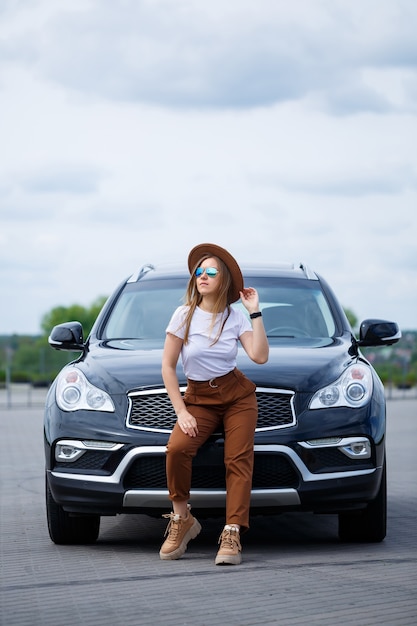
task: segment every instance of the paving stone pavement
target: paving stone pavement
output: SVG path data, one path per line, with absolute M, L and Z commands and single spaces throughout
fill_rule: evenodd
M 319 624 L 333 626 L 338 623 L 356 626 L 417 625 L 417 556 L 415 519 L 417 508 L 417 432 L 416 427 L 417 399 L 388 400 L 388 481 L 389 503 L 388 536 L 382 544 L 345 545 L 338 542 L 336 517 L 294 513 L 268 518 L 254 518 L 250 532 L 244 538 L 244 560 L 241 566 L 226 568 L 214 567 L 214 560 L 221 524 L 219 520 L 203 521 L 203 530 L 180 561 L 160 561 L 158 553 L 165 527 L 165 520 L 154 520 L 138 515 L 103 518 L 98 542 L 91 546 L 57 546 L 49 540 L 45 515 L 42 428 L 42 409 L 38 406 L 0 409 L 0 625 L 5 626 L 99 626 L 114 625 L 133 626 L 161 624 L 203 626 L 226 624 L 230 626 Z

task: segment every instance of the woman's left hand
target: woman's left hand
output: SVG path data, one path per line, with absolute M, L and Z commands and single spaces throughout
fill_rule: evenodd
M 253 287 L 249 287 L 243 289 L 240 293 L 242 303 L 248 311 L 249 313 L 253 313 L 259 311 L 259 297 L 257 291 Z
M 240 336 L 240 340 L 247 354 L 255 363 L 262 364 L 267 363 L 269 352 L 269 347 L 267 338 L 261 315 L 256 315 L 252 321 L 252 331 L 246 331 Z M 259 303 L 259 297 L 257 291 L 253 288 L 249 287 L 243 289 L 240 293 L 242 303 L 250 315 L 260 312 Z

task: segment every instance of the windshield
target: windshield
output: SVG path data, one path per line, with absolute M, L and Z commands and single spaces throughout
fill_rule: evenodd
M 165 335 L 165 330 L 174 310 L 183 303 L 183 298 L 186 288 L 187 280 L 159 280 L 133 283 L 127 284 L 113 307 L 104 329 L 103 338 L 108 340 L 113 339 L 163 339 Z
M 250 284 L 258 290 L 264 323 L 268 337 L 295 337 L 328 338 L 335 334 L 335 325 L 330 309 L 317 281 L 294 280 L 273 278 L 251 278 Z M 127 284 L 114 305 L 103 330 L 102 338 L 107 340 L 116 339 L 164 339 L 166 328 L 174 310 L 183 303 L 187 279 L 174 279 L 170 280 L 149 280 L 142 282 Z M 241 309 L 247 315 L 246 308 L 239 302 L 232 306 Z
M 253 285 L 258 291 L 265 329 L 268 337 L 289 337 L 328 338 L 333 336 L 335 332 L 335 323 L 330 308 L 321 290 L 319 281 L 312 281 L 266 278 L 253 281 Z M 234 306 L 245 310 L 242 304 L 238 301 Z

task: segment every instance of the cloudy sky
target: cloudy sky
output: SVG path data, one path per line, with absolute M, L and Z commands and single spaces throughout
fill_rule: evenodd
M 303 261 L 329 280 L 342 303 L 358 316 L 394 319 L 405 329 L 417 329 L 417 2 L 406 0 L 186 0 L 0 0 L 0 284 L 1 294 L 0 333 L 39 333 L 41 317 L 55 306 L 77 303 L 89 306 L 99 295 L 108 295 L 123 279 L 144 263 L 186 262 L 190 247 L 208 240 L 226 247 L 242 262 Z

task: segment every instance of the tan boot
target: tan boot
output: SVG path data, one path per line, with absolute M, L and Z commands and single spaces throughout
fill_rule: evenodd
M 162 560 L 175 560 L 180 558 L 186 551 L 188 542 L 198 536 L 201 530 L 201 526 L 197 519 L 192 516 L 189 511 L 187 517 L 183 519 L 179 514 L 170 513 L 162 516 L 170 520 L 165 533 L 166 539 L 161 548 L 159 555 Z
M 220 536 L 219 541 L 220 547 L 215 560 L 215 565 L 236 565 L 240 564 L 242 559 L 241 552 L 242 550 L 240 540 L 240 534 L 238 529 L 230 525 L 226 525 Z

